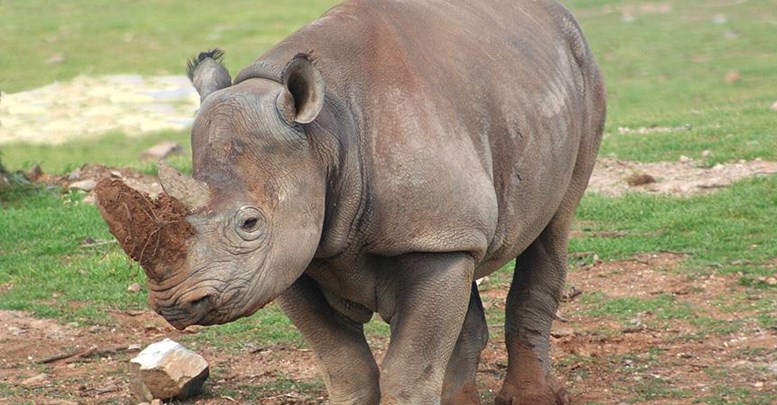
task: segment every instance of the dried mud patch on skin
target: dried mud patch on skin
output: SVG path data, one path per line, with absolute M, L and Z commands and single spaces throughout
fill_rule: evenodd
M 97 206 L 102 216 L 108 224 L 110 232 L 115 236 L 126 253 L 134 260 L 139 262 L 147 271 L 151 271 L 155 265 L 170 265 L 185 259 L 187 239 L 194 235 L 194 228 L 186 221 L 187 209 L 181 202 L 166 194 L 160 194 L 158 199 L 154 200 L 147 194 L 133 189 L 117 179 L 106 179 L 100 181 L 95 189 Z

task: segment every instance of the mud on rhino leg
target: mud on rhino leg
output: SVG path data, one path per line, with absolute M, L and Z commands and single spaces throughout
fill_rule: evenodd
M 329 396 L 329 403 L 335 405 L 376 405 L 380 403 L 379 376 L 378 368 L 364 335 L 362 324 L 353 321 L 340 314 L 329 305 L 317 284 L 304 274 L 283 294 L 279 297 L 280 306 L 309 343 L 317 357 L 318 367 L 323 376 Z
M 382 405 L 440 404 L 443 384 L 447 366 L 462 327 L 468 309 L 470 292 L 474 270 L 474 262 L 471 256 L 465 253 L 426 253 L 405 255 L 394 260 L 393 280 L 391 293 L 395 298 L 395 306 L 390 317 L 391 335 L 389 347 L 382 364 L 380 381 Z
M 447 367 L 443 386 L 442 405 L 463 405 L 480 404 L 476 381 L 476 375 L 481 351 L 485 348 L 488 340 L 488 329 L 481 300 L 475 283 L 472 283 L 469 305 L 465 320 Z
M 517 258 L 513 280 L 507 297 L 506 310 L 505 335 L 508 354 L 508 368 L 504 383 L 495 401 L 496 405 L 546 405 L 569 404 L 569 398 L 566 392 L 552 375 L 549 352 L 550 348 L 549 335 L 565 280 L 567 261 L 567 235 L 571 220 L 571 215 L 557 215 L 540 236 Z

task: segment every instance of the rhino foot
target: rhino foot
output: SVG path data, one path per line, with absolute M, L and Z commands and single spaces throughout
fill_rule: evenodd
M 549 376 L 545 378 L 544 383 L 538 382 L 529 386 L 517 387 L 504 386 L 495 400 L 495 405 L 571 405 L 572 402 L 566 390 L 554 377 Z

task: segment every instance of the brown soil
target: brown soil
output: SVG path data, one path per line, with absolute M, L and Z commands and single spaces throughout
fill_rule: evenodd
M 738 284 L 738 276 L 705 275 L 693 277 L 673 271 L 682 256 L 670 253 L 640 255 L 628 261 L 599 262 L 572 270 L 568 282 L 583 293 L 561 304 L 560 319 L 554 326 L 552 352 L 557 374 L 576 403 L 618 404 L 623 403 L 676 404 L 707 403 L 704 397 L 727 398 L 729 403 L 744 403 L 739 396 L 728 397 L 720 391 L 746 390 L 749 396 L 760 395 L 761 403 L 777 396 L 777 331 L 761 329 L 753 319 L 752 291 Z M 128 360 L 136 354 L 127 348 L 134 344 L 143 346 L 166 337 L 177 339 L 206 330 L 198 327 L 178 332 L 151 311 L 114 312 L 109 326 L 84 327 L 37 319 L 24 312 L 0 311 L 0 392 L 7 396 L 0 404 L 31 402 L 37 404 L 132 404 Z M 243 404 L 325 404 L 327 395 L 315 370 L 315 356 L 311 351 L 280 343 L 265 347 L 246 341 L 244 349 L 224 350 L 199 340 L 189 347 L 203 355 L 211 364 L 211 375 L 203 395 L 189 402 L 200 405 Z M 506 371 L 506 356 L 501 324 L 489 325 L 492 337 L 482 355 L 477 384 L 485 403 L 492 403 Z M 673 306 L 693 309 L 693 316 L 672 318 L 648 311 L 634 314 L 595 314 L 597 297 L 650 299 L 666 295 L 673 297 Z M 486 312 L 503 314 L 508 282 L 491 279 L 480 286 Z M 387 345 L 387 338 L 371 336 L 369 340 L 380 362 Z M 45 364 L 38 362 L 62 353 L 75 355 Z M 759 298 L 774 297 L 772 290 L 764 290 Z M 291 381 L 309 388 L 298 389 L 282 381 Z
M 134 190 L 118 179 L 102 179 L 95 188 L 96 205 L 109 227 L 110 232 L 115 236 L 124 250 L 133 260 L 138 261 L 149 274 L 155 265 L 176 263 L 186 257 L 186 240 L 194 234 L 194 229 L 186 220 L 187 208 L 174 198 L 162 192 L 155 201 L 147 194 Z

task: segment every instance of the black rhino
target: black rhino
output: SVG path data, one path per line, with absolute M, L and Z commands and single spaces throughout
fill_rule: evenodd
M 571 221 L 594 165 L 605 120 L 605 88 L 592 54 L 573 16 L 557 2 L 548 0 L 351 0 L 337 6 L 275 46 L 232 79 L 219 61 L 220 52 L 204 52 L 190 65 L 190 74 L 203 102 L 192 129 L 193 177 L 186 177 L 163 165 L 159 170 L 166 192 L 186 207 L 177 218 L 157 214 L 156 229 L 134 230 L 132 222 L 110 206 L 138 209 L 138 200 L 118 201 L 121 193 L 107 193 L 105 184 L 99 197 L 102 213 L 127 251 L 136 258 L 148 254 L 127 248 L 130 239 L 155 243 L 155 252 L 169 253 L 139 259 L 149 277 L 150 305 L 175 326 L 220 324 L 250 315 L 275 299 L 314 349 L 332 404 L 458 404 L 479 402 L 474 375 L 489 333 L 475 281 L 516 259 L 515 273 L 506 303 L 506 341 L 509 363 L 497 404 L 568 403 L 568 396 L 551 375 L 549 333 L 565 278 L 568 235 Z M 376 313 L 391 324 L 391 342 L 381 366 L 376 365 L 361 327 Z

